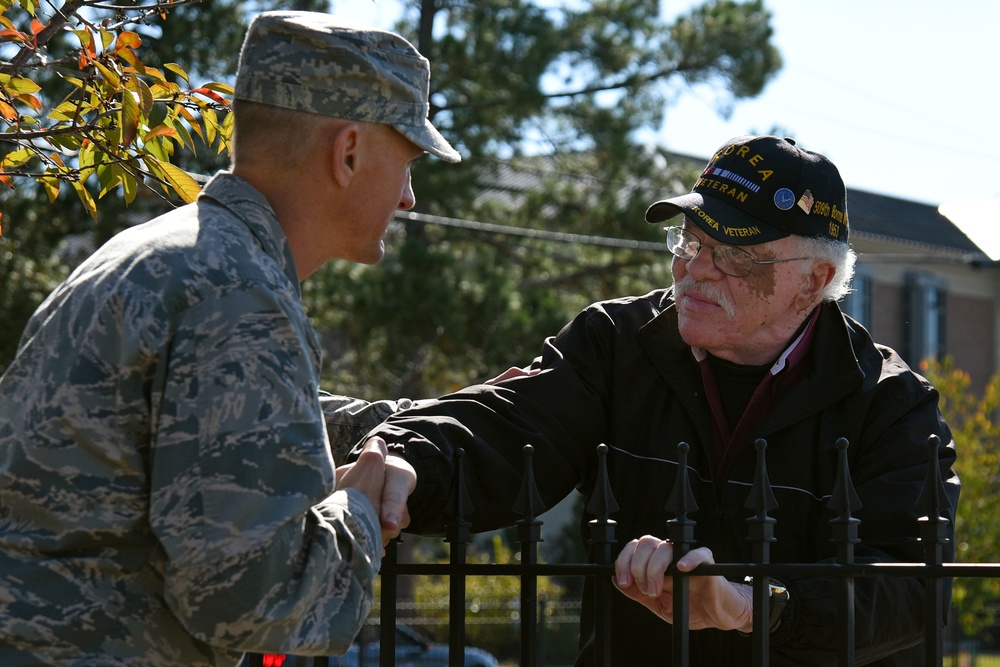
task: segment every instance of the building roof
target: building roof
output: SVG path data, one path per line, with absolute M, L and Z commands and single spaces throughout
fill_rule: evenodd
M 848 188 L 847 205 L 851 233 L 870 235 L 905 243 L 909 243 L 962 253 L 986 256 L 983 252 L 965 233 L 946 217 L 940 214 L 936 206 L 856 189 Z

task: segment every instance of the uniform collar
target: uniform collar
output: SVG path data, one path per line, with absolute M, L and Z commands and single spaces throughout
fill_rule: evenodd
M 244 223 L 265 253 L 277 262 L 298 291 L 300 284 L 293 256 L 285 233 L 271 206 L 265 197 L 247 181 L 227 171 L 223 170 L 216 173 L 199 195 L 198 199 L 209 199 L 224 207 L 234 216 Z

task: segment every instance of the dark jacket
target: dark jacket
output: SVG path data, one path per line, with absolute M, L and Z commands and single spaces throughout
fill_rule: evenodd
M 547 508 L 577 488 L 588 494 L 596 477 L 596 446 L 606 443 L 611 487 L 621 511 L 616 513 L 618 546 L 645 533 L 665 537 L 666 505 L 675 481 L 678 442 L 690 443 L 689 478 L 697 502 L 695 546 L 710 547 L 717 562 L 751 562 L 745 505 L 755 469 L 756 452 L 749 444 L 759 436 L 767 440 L 768 473 L 779 507 L 769 513 L 776 521 L 771 562 L 816 562 L 834 559 L 827 505 L 837 472 L 836 439 L 847 438 L 851 476 L 863 506 L 854 516 L 861 521 L 857 561 L 923 561 L 915 506 L 925 478 L 929 435 L 940 436 L 939 464 L 954 509 L 960 484 L 951 467 L 955 454 L 953 439 L 937 408 L 938 393 L 890 349 L 875 344 L 865 330 L 831 303 L 822 305 L 803 375 L 793 388 L 781 391 L 718 485 L 713 482 L 711 415 L 692 350 L 681 341 L 670 290 L 593 304 L 546 344 L 533 364 L 541 373 L 491 386 L 476 386 L 394 415 L 372 433 L 404 449 L 419 478 L 410 502 L 411 532 L 441 533 L 451 485 L 453 453 L 459 446 L 466 451 L 466 478 L 474 511 L 468 518 L 477 532 L 511 524 L 519 518 L 511 509 L 519 492 L 523 445 L 532 444 L 535 477 Z M 856 624 L 858 665 L 894 654 L 921 641 L 923 584 L 917 579 L 861 577 L 856 580 Z M 784 578 L 792 597 L 771 640 L 772 665 L 836 664 L 836 579 Z M 614 665 L 669 664 L 670 626 L 621 594 L 613 595 L 612 652 Z M 749 664 L 750 640 L 733 631 L 701 630 L 691 634 L 691 665 Z M 589 591 L 582 618 L 582 645 L 591 636 L 592 612 Z M 589 662 L 585 645 L 579 664 Z

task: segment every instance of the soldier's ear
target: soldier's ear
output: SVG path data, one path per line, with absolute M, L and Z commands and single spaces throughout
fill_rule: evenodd
M 334 127 L 332 131 L 332 138 L 328 143 L 328 157 L 330 164 L 331 175 L 340 186 L 347 187 L 357 173 L 359 165 L 362 129 L 358 123 L 351 122 Z

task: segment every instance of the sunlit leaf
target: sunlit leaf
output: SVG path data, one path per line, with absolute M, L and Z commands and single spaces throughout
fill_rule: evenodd
M 104 78 L 115 88 L 119 88 L 121 84 L 119 76 L 109 68 L 104 65 L 100 60 L 93 60 L 93 63 L 101 73 Z
M 161 84 L 165 86 L 169 83 L 166 79 L 162 71 L 157 68 L 153 67 L 145 67 L 145 74 L 150 77 L 155 79 Z
M 50 119 L 60 121 L 70 121 L 76 116 L 77 104 L 71 101 L 67 101 L 52 109 L 46 117 Z
M 96 220 L 97 218 L 97 208 L 96 203 L 82 181 L 73 181 L 72 184 L 85 208 L 90 216 Z
M 81 169 L 92 166 L 94 163 L 94 155 L 95 147 L 92 141 L 84 141 L 84 142 L 79 151 L 78 156 L 78 163 Z
M 40 85 L 30 79 L 22 77 L 10 77 L 4 86 L 6 88 L 14 94 L 31 93 L 39 92 L 41 89 Z
M 144 134 L 144 140 L 147 141 L 156 137 L 165 136 L 172 137 L 177 136 L 177 131 L 174 129 L 165 125 L 160 125 L 154 128 L 153 128 Z
M 88 28 L 70 31 L 79 38 L 82 48 L 91 56 L 96 55 L 96 51 L 94 45 L 93 35 L 89 29 Z
M 147 84 L 141 79 L 137 77 L 133 77 L 134 92 L 138 93 L 140 100 L 141 100 L 140 107 L 143 114 L 148 116 L 151 112 L 154 104 L 153 96 Z
M 187 83 L 189 80 L 187 72 L 179 65 L 175 63 L 165 63 L 164 67 L 172 72 L 173 72 L 183 79 Z
M 53 203 L 58 199 L 61 183 L 60 179 L 52 177 L 43 177 L 38 180 L 40 180 L 46 192 L 49 202 Z
M 207 108 L 203 110 L 203 116 L 205 131 L 206 144 L 211 145 L 215 143 L 218 127 L 217 116 L 213 109 Z
M 9 29 L 0 30 L 0 39 L 17 42 L 25 44 L 30 44 L 32 41 L 32 37 L 26 33 L 17 30 Z
M 100 199 L 117 187 L 122 182 L 123 171 L 118 163 L 111 163 L 99 166 L 97 170 L 98 179 L 101 185 L 101 190 L 98 197 Z
M 12 121 L 16 121 L 18 117 L 18 113 L 14 107 L 8 104 L 2 100 L 0 100 L 0 116 L 7 120 Z
M 194 94 L 199 94 L 209 98 L 218 103 L 228 106 L 227 101 L 220 95 L 216 92 L 206 87 L 200 87 L 191 90 L 190 92 Z
M 234 90 L 232 86 L 221 82 L 211 82 L 203 84 L 201 87 L 227 95 L 234 95 Z
M 222 124 L 222 131 L 220 134 L 220 141 L 218 147 L 218 154 L 229 148 L 229 144 L 233 133 L 235 119 L 234 114 L 230 112 L 225 117 Z
M 21 166 L 31 160 L 36 154 L 31 148 L 21 148 L 8 153 L 0 162 L 0 168 L 12 168 Z
M 122 181 L 122 186 L 124 197 L 126 204 L 131 204 L 134 200 L 137 194 L 138 188 L 138 183 L 136 178 L 130 173 L 127 172 L 123 174 Z
M 45 24 L 41 23 L 37 18 L 33 18 L 31 22 L 30 29 L 32 34 L 37 36 L 45 28 Z
M 140 47 L 142 43 L 141 37 L 136 33 L 128 31 L 123 31 L 118 36 L 115 42 L 115 50 L 119 50 L 124 48 L 131 49 L 136 49 Z
M 43 110 L 42 104 L 38 98 L 33 95 L 25 93 L 17 96 L 16 99 L 26 104 L 34 109 L 34 110 L 39 112 Z
M 103 51 L 108 51 L 110 46 L 115 40 L 115 35 L 111 32 L 102 28 L 99 33 L 101 37 Z
M 201 189 L 197 182 L 186 172 L 174 165 L 163 161 L 160 165 L 167 179 L 173 188 L 186 204 L 195 201 Z
M 114 51 L 117 57 L 129 65 L 129 67 L 125 69 L 129 72 L 129 68 L 136 73 L 144 75 L 146 74 L 146 68 L 135 53 L 129 47 Z

